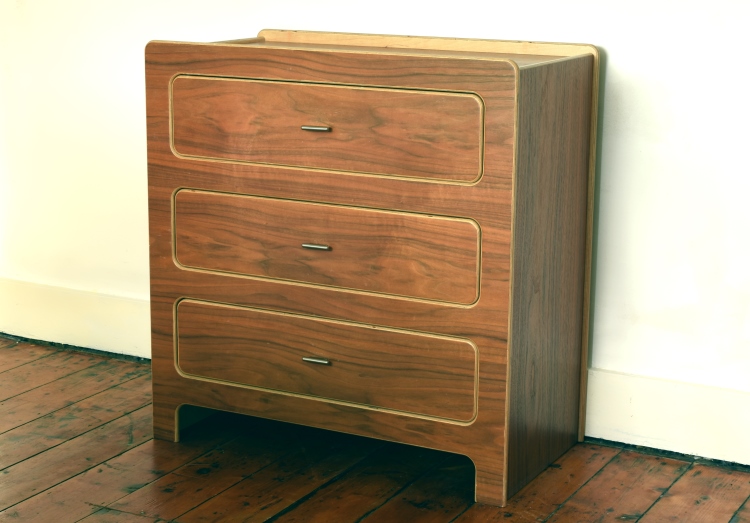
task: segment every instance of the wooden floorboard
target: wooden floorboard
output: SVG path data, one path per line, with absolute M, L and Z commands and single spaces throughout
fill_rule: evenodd
M 102 508 L 93 514 L 80 521 L 83 523 L 155 523 L 163 520 L 156 518 L 145 516 L 136 515 L 106 508 Z
M 0 434 L 85 399 L 111 387 L 149 373 L 145 366 L 130 362 L 106 359 L 92 366 L 65 376 L 13 397 L 0 402 Z M 1 373 L 0 382 L 4 383 Z
M 699 464 L 694 466 L 675 483 L 648 512 L 641 520 L 645 523 L 672 522 L 686 523 L 708 521 L 729 521 L 750 495 L 750 473 L 727 470 Z
M 0 340 L 0 349 L 13 347 L 18 344 L 17 340 L 1 337 Z
M 563 504 L 595 475 L 605 467 L 620 451 L 619 449 L 597 445 L 579 444 L 572 449 L 544 471 L 532 482 L 510 499 L 506 507 L 500 508 L 475 504 L 458 519 L 456 523 L 487 523 L 501 521 L 511 523 L 529 523 L 543 521 Z
M 3 340 L 8 343 L 3 343 L 0 339 L 0 373 L 45 357 L 58 351 L 52 348 L 33 345 L 33 344 L 19 344 L 12 340 Z M 7 348 L 9 350 L 1 350 Z
M 649 456 L 630 451 L 622 451 L 603 469 L 585 485 L 568 499 L 565 503 L 548 521 L 556 523 L 584 521 L 617 522 L 638 520 L 651 506 L 688 468 L 688 462 L 654 456 Z
M 0 509 L 8 507 L 75 476 L 120 453 L 151 438 L 152 431 L 150 407 L 146 406 L 130 413 L 93 430 L 5 469 L 0 476 Z
M 169 474 L 149 485 L 140 489 L 110 506 L 117 510 L 169 520 L 175 519 L 240 482 L 247 476 L 255 474 L 272 463 L 279 460 L 294 444 L 288 431 L 280 433 L 269 427 L 270 431 L 256 430 L 242 435 L 230 442 L 186 464 Z
M 404 446 L 391 443 L 383 446 L 335 481 L 326 485 L 287 510 L 267 520 L 280 523 L 303 522 L 358 521 L 385 503 L 407 485 L 426 472 L 443 456 L 439 453 L 431 450 Z
M 578 444 L 500 508 L 473 503 L 474 469 L 467 457 L 220 412 L 184 432 L 180 444 L 152 440 L 149 370 L 148 365 L 0 338 L 0 523 L 84 523 L 353 522 L 375 523 L 602 522 L 608 521 L 750 523 L 750 468 L 726 467 L 592 443 Z
M 417 521 L 421 523 L 440 523 L 452 520 L 472 505 L 474 482 L 474 466 L 466 456 L 447 455 L 444 460 L 387 502 L 361 520 L 367 523 L 390 523 L 396 521 Z
M 147 374 L 131 380 L 42 417 L 0 435 L 0 469 L 4 469 L 19 462 L 64 443 L 93 429 L 123 416 L 139 408 L 150 404 L 151 391 L 150 378 Z
M 2 381 L 2 388 L 0 388 L 0 400 L 4 400 L 34 389 L 50 382 L 101 362 L 103 358 L 90 354 L 67 351 L 55 351 L 49 354 L 1 373 Z M 3 349 L 2 352 L 9 350 L 14 351 L 18 350 L 23 351 L 23 347 L 15 347 L 11 349 Z
M 265 521 L 344 473 L 383 444 L 375 440 L 315 431 L 313 436 L 301 438 L 289 447 L 293 449 L 268 466 L 248 476 L 233 486 L 177 518 L 180 523 L 213 523 L 237 521 L 250 522 Z
M 730 520 L 730 523 L 750 523 L 750 496 L 738 510 Z
M 0 522 L 50 522 L 63 523 L 77 521 L 135 492 L 199 456 L 237 436 L 237 426 L 229 426 L 223 422 L 199 427 L 183 435 L 181 443 L 177 445 L 170 442 L 150 440 L 103 463 L 67 481 L 63 482 L 0 513 Z

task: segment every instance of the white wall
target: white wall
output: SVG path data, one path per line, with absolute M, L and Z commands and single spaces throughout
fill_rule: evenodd
M 657 0 L 624 2 L 531 0 L 526 2 L 472 1 L 441 3 L 435 0 L 360 2 L 348 0 L 216 0 L 206 1 L 126 0 L 2 0 L 0 8 L 0 332 L 144 356 L 149 354 L 146 172 L 143 49 L 149 39 L 208 41 L 254 36 L 261 28 L 277 28 L 595 43 L 605 54 L 595 300 L 587 435 L 750 464 L 750 252 L 750 171 L 745 155 L 750 137 L 745 33 L 750 20 L 750 5 L 746 0 L 703 2 Z

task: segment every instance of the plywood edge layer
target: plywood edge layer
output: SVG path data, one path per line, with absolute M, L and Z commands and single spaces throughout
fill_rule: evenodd
M 228 40 L 212 42 L 212 43 L 223 44 L 228 44 L 245 45 L 258 43 L 262 43 L 265 39 L 262 37 L 251 37 L 249 38 L 238 39 L 232 40 Z
M 544 42 L 491 40 L 438 37 L 401 36 L 304 31 L 266 29 L 259 32 L 258 37 L 267 43 L 324 44 L 369 47 L 434 50 L 441 51 L 462 51 L 496 53 L 551 55 L 556 56 L 574 56 L 584 54 L 594 54 L 598 60 L 598 51 L 595 46 L 584 44 L 552 43 Z
M 593 61 L 591 96 L 591 115 L 589 151 L 589 164 L 587 198 L 587 213 L 584 267 L 583 321 L 582 330 L 580 394 L 579 401 L 579 419 L 578 442 L 584 441 L 586 419 L 588 372 L 588 363 L 590 335 L 591 303 L 591 284 L 593 257 L 593 244 L 596 182 L 596 162 L 600 79 L 600 57 L 598 49 L 591 44 Z

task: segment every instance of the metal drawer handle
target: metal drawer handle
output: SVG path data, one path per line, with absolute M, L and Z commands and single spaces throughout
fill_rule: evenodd
M 332 131 L 332 127 L 326 126 L 313 126 L 303 125 L 302 127 L 301 125 L 301 130 L 307 131 L 320 132 L 330 132 Z
M 331 364 L 330 360 L 322 358 L 312 357 L 303 357 L 302 360 L 306 362 L 324 365 L 331 365 Z
M 331 251 L 332 247 L 328 245 L 318 244 L 313 244 L 303 243 L 302 246 L 303 248 L 315 250 Z

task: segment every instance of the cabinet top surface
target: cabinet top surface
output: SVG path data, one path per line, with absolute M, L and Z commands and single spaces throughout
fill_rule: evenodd
M 433 37 L 394 36 L 283 30 L 262 30 L 257 37 L 244 39 L 197 44 L 212 46 L 244 46 L 262 48 L 287 49 L 296 49 L 310 51 L 329 51 L 349 53 L 378 54 L 395 54 L 455 58 L 506 61 L 512 62 L 520 68 L 524 68 L 584 55 L 592 55 L 598 60 L 598 50 L 594 45 L 578 44 L 469 39 Z

